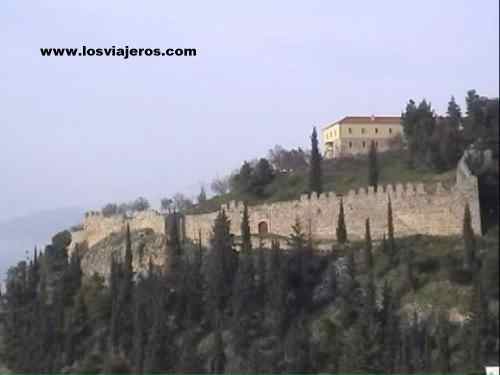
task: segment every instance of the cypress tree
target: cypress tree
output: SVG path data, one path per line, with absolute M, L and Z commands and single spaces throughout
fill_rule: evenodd
M 470 209 L 468 203 L 465 206 L 463 221 L 463 227 L 464 251 L 464 263 L 463 265 L 465 270 L 472 270 L 475 265 L 476 243 L 474 233 L 472 228 L 471 219 L 471 214 Z
M 166 218 L 166 231 L 167 235 L 166 246 L 166 259 L 165 263 L 166 267 L 166 274 L 167 280 L 171 283 L 174 288 L 180 284 L 180 277 L 182 264 L 182 249 L 178 224 L 178 215 L 175 211 Z
M 448 319 L 446 313 L 442 312 L 439 314 L 438 321 L 437 343 L 438 349 L 438 364 L 439 372 L 444 374 L 451 372 L 451 356 L 449 340 L 450 340 L 450 329 Z
M 379 175 L 379 170 L 377 152 L 376 146 L 374 141 L 371 141 L 370 145 L 369 156 L 369 174 L 368 178 L 369 182 L 369 186 L 373 186 L 375 191 L 377 191 Z
M 265 251 L 262 246 L 258 249 L 257 256 L 257 261 L 255 277 L 255 282 L 256 280 L 255 287 L 255 295 L 258 306 L 264 306 L 266 299 L 266 273 L 267 275 L 266 264 Z
M 120 317 L 119 321 L 120 331 L 120 344 L 123 351 L 127 354 L 131 352 L 132 346 L 133 318 L 133 291 L 134 283 L 133 260 L 130 227 L 127 223 L 126 234 L 125 257 L 123 278 L 121 282 L 118 306 Z
M 381 332 L 382 364 L 383 371 L 386 373 L 391 373 L 395 371 L 396 363 L 396 354 L 400 345 L 399 310 L 399 305 L 398 300 L 390 287 L 388 282 L 386 281 L 383 288 L 382 295 L 381 327 Z
M 160 295 L 159 301 L 156 301 L 154 307 L 154 313 L 153 322 L 145 352 L 144 369 L 144 373 L 162 372 L 166 372 L 172 368 L 172 359 L 167 347 L 168 339 L 168 329 L 166 325 L 166 318 L 163 312 L 163 306 L 164 302 L 162 293 Z
M 388 239 L 388 252 L 390 257 L 392 261 L 394 261 L 395 251 L 396 253 L 396 248 L 394 234 L 394 226 L 393 219 L 392 204 L 390 196 L 388 196 L 387 217 Z
M 288 284 L 288 264 L 281 251 L 278 241 L 273 241 L 271 251 L 270 267 L 268 275 L 268 289 L 269 291 L 266 305 L 271 319 L 271 328 L 275 335 L 279 337 L 283 337 L 287 321 L 287 306 Z
M 146 341 L 146 317 L 144 311 L 145 307 L 141 303 L 136 303 L 134 314 L 134 329 L 133 352 L 133 366 L 134 372 L 138 373 L 142 373 L 144 365 L 144 361 Z
M 132 261 L 133 263 L 132 249 L 131 238 L 130 227 L 130 226 L 127 222 L 126 231 L 125 241 L 124 274 L 124 278 L 128 280 L 130 283 L 133 278 L 133 266 Z
M 341 198 L 340 203 L 339 212 L 336 230 L 336 235 L 338 243 L 343 244 L 347 242 L 347 232 L 344 214 L 344 210 L 343 201 Z
M 344 354 L 342 359 L 343 367 L 343 372 L 353 373 L 354 372 L 360 372 L 374 374 L 380 373 L 380 358 L 377 352 L 374 333 L 370 328 L 368 320 L 361 316 L 353 325 L 345 336 L 344 345 Z
M 226 364 L 226 357 L 224 349 L 224 345 L 220 329 L 216 329 L 214 340 L 214 345 L 210 362 L 210 373 L 216 374 L 220 374 L 224 373 L 224 371 Z
M 69 306 L 73 304 L 73 300 L 81 285 L 82 275 L 81 260 L 78 247 L 75 247 L 75 249 L 71 255 L 69 263 L 64 273 L 63 280 L 64 298 L 64 302 L 65 306 Z
M 110 288 L 111 288 L 112 308 L 110 328 L 110 333 L 111 347 L 115 355 L 121 349 L 127 354 L 131 352 L 132 346 L 133 318 L 132 314 L 133 286 L 133 280 L 134 276 L 130 228 L 127 223 L 125 237 L 125 254 L 123 264 L 118 264 L 112 256 Z
M 450 124 L 453 128 L 454 130 L 458 130 L 462 119 L 461 110 L 459 106 L 456 102 L 454 96 L 452 96 L 448 104 L 447 114 L 449 118 L 450 122 Z
M 110 345 L 115 351 L 118 347 L 119 335 L 119 308 L 118 304 L 120 287 L 122 273 L 121 270 L 121 264 L 117 262 L 115 254 L 112 254 L 111 257 L 110 272 L 109 283 L 110 287 L 111 307 L 110 330 L 109 338 L 110 340 Z
M 244 202 L 244 206 L 243 211 L 241 225 L 242 248 L 241 251 L 245 254 L 249 254 L 252 249 L 251 234 L 249 221 L 248 206 L 246 202 Z
M 71 365 L 75 360 L 83 358 L 85 353 L 84 348 L 85 340 L 90 333 L 90 331 L 87 308 L 84 300 L 82 290 L 76 296 L 74 305 L 71 312 L 69 323 L 66 329 L 65 356 L 65 361 L 67 365 Z
M 204 287 L 202 270 L 203 262 L 203 254 L 202 256 L 203 248 L 201 238 L 201 232 L 200 230 L 197 250 L 192 263 L 188 277 L 189 281 L 188 283 L 187 316 L 188 321 L 195 322 L 199 321 L 202 317 L 203 299 L 203 293 Z
M 311 193 L 314 192 L 318 194 L 322 193 L 322 180 L 321 157 L 318 145 L 318 140 L 316 128 L 314 126 L 311 138 L 311 156 L 310 160 L 309 181 L 309 190 Z
M 370 229 L 370 221 L 368 217 L 365 221 L 365 235 L 364 262 L 365 270 L 368 274 L 368 272 L 372 272 L 373 268 L 373 262 L 372 243 Z
M 303 317 L 300 317 L 298 322 L 292 326 L 287 335 L 285 342 L 285 370 L 289 373 L 306 373 L 311 372 L 312 368 L 311 357 L 311 350 L 309 340 L 308 330 L 303 321 Z
M 213 226 L 213 234 L 210 242 L 211 246 L 207 261 L 207 283 L 208 301 L 210 301 L 211 312 L 212 318 L 223 312 L 230 297 L 235 272 L 237 265 L 237 258 L 232 246 L 232 237 L 230 231 L 230 223 L 223 209 L 218 215 Z
M 248 348 L 250 338 L 248 334 L 251 327 L 251 318 L 253 311 L 256 297 L 254 261 L 251 251 L 250 232 L 247 207 L 245 203 L 242 220 L 241 229 L 243 239 L 242 250 L 239 255 L 238 268 L 235 279 L 233 290 L 233 331 L 237 350 L 243 352 Z
M 269 271 L 267 272 L 266 279 L 268 288 L 272 287 L 272 286 L 275 281 L 276 274 L 277 276 L 280 271 L 282 254 L 281 255 L 280 242 L 277 240 L 272 240 L 271 244 L 271 248 L 269 260 Z M 269 299 L 266 301 L 268 302 L 271 300 Z
M 489 319 L 488 304 L 481 280 L 479 275 L 475 275 L 471 300 L 470 310 L 472 314 L 471 320 L 468 322 L 469 328 L 466 332 L 465 343 L 467 350 L 467 361 L 472 371 L 479 371 L 486 358 L 483 347 L 488 335 L 488 325 Z

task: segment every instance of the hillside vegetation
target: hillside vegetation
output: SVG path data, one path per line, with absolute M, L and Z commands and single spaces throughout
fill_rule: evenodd
M 299 199 L 300 195 L 308 192 L 309 170 L 307 166 L 296 170 L 284 172 L 276 172 L 274 178 L 264 189 L 261 197 L 239 191 L 235 189 L 227 194 L 217 195 L 198 204 L 186 211 L 190 213 L 198 213 L 214 211 L 218 209 L 222 203 L 226 203 L 232 200 L 245 201 L 251 204 Z M 405 159 L 405 152 L 401 150 L 378 154 L 379 176 L 379 184 L 383 185 L 410 182 L 414 183 L 421 182 L 425 184 L 438 182 L 442 182 L 446 186 L 451 186 L 455 180 L 455 169 L 439 173 L 428 167 L 409 168 Z M 356 189 L 369 186 L 369 169 L 368 156 L 359 156 L 355 158 L 332 160 L 322 160 L 323 182 L 323 190 L 327 192 L 333 191 L 338 194 L 345 194 L 351 189 Z
M 162 262 L 168 272 L 149 264 L 147 271 L 138 272 L 144 236 L 151 236 L 151 242 L 161 242 L 162 238 L 154 233 L 128 232 L 113 236 L 112 241 L 117 257 L 111 261 L 107 285 L 101 276 L 82 276 L 81 262 L 77 253 L 68 259 L 65 255 L 69 240 L 66 234 L 58 234 L 42 255 L 38 253 L 30 264 L 21 263 L 11 271 L 6 298 L 6 345 L 0 358 L 16 371 L 93 373 L 212 372 L 303 372 L 357 372 L 386 373 L 479 371 L 482 363 L 498 363 L 498 229 L 477 240 L 477 268 L 464 269 L 464 240 L 459 237 L 414 236 L 395 240 L 393 249 L 387 242 L 372 245 L 367 230 L 367 240 L 337 244 L 330 254 L 315 252 L 299 227 L 294 227 L 290 239 L 291 251 L 282 251 L 274 244 L 271 249 L 252 248 L 249 242 L 249 228 L 244 226 L 242 252 L 236 254 L 230 245 L 229 222 L 222 212 L 214 223 L 214 239 L 210 250 L 179 240 L 176 229 L 171 229 Z

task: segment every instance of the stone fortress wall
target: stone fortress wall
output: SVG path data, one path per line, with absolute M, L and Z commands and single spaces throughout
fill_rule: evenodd
M 465 205 L 468 201 L 471 211 L 473 228 L 476 233 L 481 233 L 481 228 L 477 182 L 473 175 L 448 189 L 440 183 L 426 187 L 422 184 L 390 185 L 380 188 L 375 192 L 373 188 L 354 190 L 342 197 L 332 192 L 319 195 L 303 195 L 299 200 L 273 203 L 249 207 L 249 215 L 252 234 L 259 234 L 259 227 L 266 227 L 270 233 L 289 237 L 292 225 L 299 219 L 306 234 L 310 231 L 315 241 L 330 241 L 335 240 L 337 221 L 341 199 L 343 201 L 348 237 L 353 240 L 364 238 L 366 217 L 370 219 L 371 231 L 373 240 L 380 240 L 387 231 L 387 213 L 389 196 L 391 200 L 396 237 L 418 234 L 441 235 L 456 235 L 462 233 L 462 223 Z M 209 240 L 212 226 L 217 213 L 210 213 L 202 215 L 186 215 L 184 224 L 186 236 L 190 238 L 198 238 L 200 230 L 202 241 L 206 244 Z M 231 202 L 223 207 L 231 223 L 231 232 L 239 236 L 243 206 L 242 202 Z
M 131 216 L 119 215 L 107 216 L 103 216 L 101 212 L 95 211 L 90 211 L 85 214 L 82 225 L 82 229 L 77 231 L 72 232 L 72 243 L 69 249 L 73 249 L 75 244 L 79 243 L 86 242 L 89 248 L 110 235 L 112 233 L 117 233 L 123 231 L 128 222 L 132 231 L 135 230 L 150 228 L 157 233 L 165 233 L 165 223 L 164 216 L 158 212 L 153 210 L 146 211 L 138 212 Z
M 264 227 L 270 233 L 285 237 L 290 235 L 292 226 L 298 217 L 305 232 L 310 231 L 315 241 L 326 242 L 335 240 L 337 221 L 341 199 L 343 200 L 348 237 L 352 240 L 364 238 L 364 223 L 366 218 L 370 219 L 372 238 L 379 241 L 387 230 L 387 211 L 389 197 L 391 201 L 396 237 L 418 234 L 441 235 L 461 235 L 465 203 L 470 205 L 473 229 L 478 234 L 482 233 L 480 214 L 478 184 L 477 178 L 472 174 L 462 160 L 457 167 L 456 184 L 447 189 L 440 183 L 425 186 L 421 183 L 413 184 L 398 184 L 381 187 L 375 192 L 373 188 L 354 190 L 343 196 L 339 196 L 332 192 L 319 195 L 303 195 L 297 200 L 249 206 L 251 234 L 259 234 Z M 73 243 L 86 241 L 89 248 L 112 233 L 123 231 L 127 222 L 133 230 L 149 228 L 160 234 L 165 234 L 165 217 L 156 211 L 149 210 L 137 213 L 131 217 L 117 216 L 105 217 L 97 212 L 89 212 L 85 215 L 82 231 L 73 232 Z M 203 244 L 208 245 L 217 211 L 205 214 L 185 215 L 182 219 L 183 234 L 189 239 L 198 240 L 200 232 Z M 231 232 L 235 235 L 240 235 L 240 227 L 243 208 L 243 203 L 234 201 L 222 206 L 231 222 Z

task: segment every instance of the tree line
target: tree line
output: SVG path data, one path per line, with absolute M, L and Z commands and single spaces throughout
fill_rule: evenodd
M 476 142 L 478 147 L 491 149 L 495 157 L 498 158 L 499 133 L 499 99 L 481 96 L 474 90 L 468 90 L 466 97 L 466 113 L 464 117 L 460 107 L 452 96 L 448 104 L 446 116 L 438 116 L 432 108 L 431 104 L 424 99 L 418 104 L 413 100 L 409 100 L 404 112 L 402 113 L 401 118 L 405 140 L 407 144 L 407 158 L 409 167 L 413 168 L 424 166 L 433 168 L 438 171 L 443 171 L 454 167 L 467 146 Z
M 344 210 L 342 202 L 336 222 L 337 243 L 329 256 L 319 256 L 310 232 L 298 217 L 287 241 L 287 252 L 282 249 L 279 241 L 273 240 L 269 249 L 253 245 L 247 205 L 242 212 L 240 250 L 236 251 L 229 221 L 224 211 L 220 211 L 214 222 L 209 248 L 202 248 L 201 241 L 181 242 L 177 214 L 168 216 L 164 257 L 161 267 L 150 261 L 147 272 L 136 274 L 133 265 L 133 247 L 129 226 L 125 230 L 123 256 L 112 257 L 108 280 L 98 275 L 83 276 L 80 251 L 76 249 L 68 257 L 69 232 L 60 232 L 42 254 L 35 251 L 30 262 L 21 262 L 9 270 L 6 293 L 1 297 L 4 316 L 4 348 L 1 356 L 9 368 L 17 372 L 141 373 L 172 372 L 222 373 L 227 372 L 355 372 L 386 373 L 480 371 L 486 360 L 498 357 L 498 325 L 488 308 L 490 298 L 481 275 L 481 258 L 478 253 L 469 208 L 464 211 L 464 252 L 461 270 L 471 277 L 470 319 L 461 324 L 450 322 L 446 311 L 439 310 L 427 317 L 404 315 L 402 298 L 420 287 L 415 271 L 413 249 L 400 246 L 395 238 L 391 203 L 389 199 L 387 209 L 387 232 L 379 245 L 372 242 L 369 218 L 365 222 L 365 241 L 355 246 L 349 242 Z M 374 267 L 376 257 L 387 257 L 389 269 L 401 269 L 400 282 L 394 284 L 380 278 Z M 323 318 L 318 321 L 313 318 L 328 305 L 335 310 L 334 319 Z

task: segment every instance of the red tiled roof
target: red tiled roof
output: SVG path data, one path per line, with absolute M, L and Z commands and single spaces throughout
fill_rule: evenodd
M 400 124 L 400 116 L 347 116 L 334 123 L 327 125 L 325 129 L 338 124 L 344 124 L 355 125 L 360 124 L 364 125 L 387 124 Z
M 400 116 L 347 116 L 334 124 L 400 124 Z

